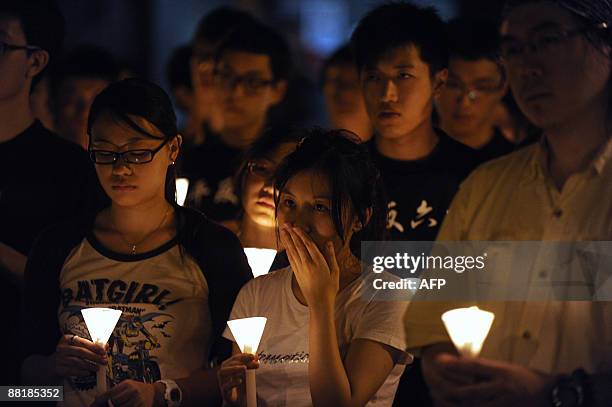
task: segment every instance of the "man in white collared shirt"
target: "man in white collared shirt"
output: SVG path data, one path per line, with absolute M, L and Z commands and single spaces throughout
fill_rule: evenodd
M 542 142 L 481 166 L 463 183 L 450 208 L 437 239 L 446 241 L 465 240 L 603 241 L 612 239 L 612 142 L 610 136 L 610 42 L 608 28 L 612 18 L 612 2 L 606 0 L 593 3 L 582 0 L 512 1 L 502 25 L 502 52 L 512 90 L 520 107 L 529 119 L 544 131 Z M 503 302 L 481 304 L 481 308 L 496 312 L 496 320 L 479 359 L 458 358 L 442 351 L 452 349 L 441 343 L 450 341 L 440 320 L 441 312 L 458 304 L 414 301 L 405 319 L 412 348 L 422 351 L 424 374 L 437 404 L 442 406 L 463 405 L 494 406 L 535 405 L 575 406 L 588 405 L 611 405 L 612 395 L 602 395 L 602 389 L 611 389 L 609 373 L 612 369 L 612 305 L 608 302 L 573 301 Z

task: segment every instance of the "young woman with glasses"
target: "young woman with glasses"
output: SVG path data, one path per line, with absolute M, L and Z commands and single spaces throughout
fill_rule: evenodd
M 211 222 L 198 212 L 178 206 L 175 202 L 174 164 L 179 153 L 181 142 L 170 100 L 161 88 L 143 80 L 129 79 L 112 84 L 98 95 L 91 108 L 88 125 L 90 139 L 89 152 L 102 187 L 110 199 L 110 205 L 86 219 L 77 219 L 55 227 L 42 234 L 29 257 L 26 274 L 27 299 L 25 325 L 28 331 L 23 376 L 27 383 L 64 384 L 64 402 L 71 406 L 107 405 L 108 400 L 115 406 L 151 405 L 155 406 L 202 405 L 219 402 L 215 372 L 206 368 L 212 360 L 224 357 L 229 349 L 221 334 L 238 291 L 252 275 L 238 240 L 231 232 Z M 91 307 L 105 307 L 121 310 L 122 314 L 105 349 L 91 341 L 80 310 Z M 109 391 L 103 394 L 96 393 L 96 370 L 105 365 Z
M 277 237 L 275 231 L 275 206 L 273 190 L 273 177 L 278 165 L 290 152 L 294 150 L 301 136 L 296 132 L 281 128 L 269 130 L 258 140 L 251 147 L 246 153 L 235 177 L 236 194 L 240 200 L 242 210 L 238 220 L 225 224 L 236 233 L 244 247 L 277 249 Z

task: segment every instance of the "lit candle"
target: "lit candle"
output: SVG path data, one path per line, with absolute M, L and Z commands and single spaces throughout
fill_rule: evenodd
M 466 308 L 460 308 L 451 310 L 444 313 L 441 318 L 451 339 L 458 350 L 464 356 L 477 357 L 480 353 L 484 342 L 488 334 L 494 319 L 494 314 L 491 312 L 480 310 L 477 306 Z
M 186 199 L 187 194 L 189 185 L 189 180 L 186 178 L 177 178 L 176 181 L 176 187 L 177 201 L 178 205 L 183 206 Z
M 104 347 L 113 331 L 121 315 L 121 311 L 108 308 L 89 308 L 81 310 L 81 312 L 93 342 Z M 98 367 L 97 376 L 97 387 L 98 395 L 107 392 L 107 385 L 106 374 L 107 366 L 101 366 Z
M 227 322 L 228 325 L 236 342 L 243 353 L 256 354 L 265 326 L 267 319 L 264 317 L 253 317 L 233 320 Z M 255 369 L 247 369 L 246 376 L 246 385 L 247 407 L 255 407 L 257 406 Z
M 254 277 L 267 274 L 273 262 L 276 255 L 277 251 L 273 249 L 259 248 L 245 248 L 244 251 L 246 255 Z

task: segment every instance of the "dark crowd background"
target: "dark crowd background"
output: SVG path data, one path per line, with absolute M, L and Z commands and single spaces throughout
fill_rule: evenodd
M 97 45 L 109 49 L 125 68 L 137 76 L 141 76 L 159 84 L 171 94 L 165 71 L 168 60 L 177 47 L 191 43 L 197 23 L 207 13 L 219 6 L 230 6 L 248 11 L 283 34 L 290 44 L 297 76 L 306 81 L 304 85 L 311 94 L 308 99 L 291 98 L 291 92 L 286 99 L 283 108 L 292 110 L 292 118 L 301 119 L 300 125 L 325 124 L 326 119 L 323 104 L 317 85 L 319 70 L 325 58 L 341 45 L 349 40 L 350 35 L 359 19 L 367 12 L 385 1 L 371 0 L 315 0 L 311 1 L 285 0 L 260 1 L 146 0 L 125 1 L 121 0 L 58 0 L 59 5 L 66 19 L 66 32 L 64 51 L 68 52 L 83 44 Z M 420 0 L 413 3 L 420 5 L 436 7 L 445 21 L 460 16 L 476 17 L 498 22 L 503 5 L 502 0 Z M 309 101 L 305 106 L 303 100 Z

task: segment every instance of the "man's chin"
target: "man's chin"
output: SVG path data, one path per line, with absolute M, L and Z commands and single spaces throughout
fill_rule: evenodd
M 468 138 L 473 135 L 478 130 L 477 126 L 465 125 L 460 125 L 458 126 L 454 126 L 445 130 L 447 133 L 457 139 L 461 139 Z
M 222 129 L 230 131 L 238 131 L 243 128 L 248 127 L 249 122 L 244 115 L 232 114 L 223 114 L 223 121 L 224 125 Z
M 407 132 L 400 130 L 402 129 L 394 128 L 388 128 L 382 127 L 384 128 L 378 128 L 376 132 L 376 133 L 380 138 L 388 140 L 393 140 L 398 139 L 404 136 Z

